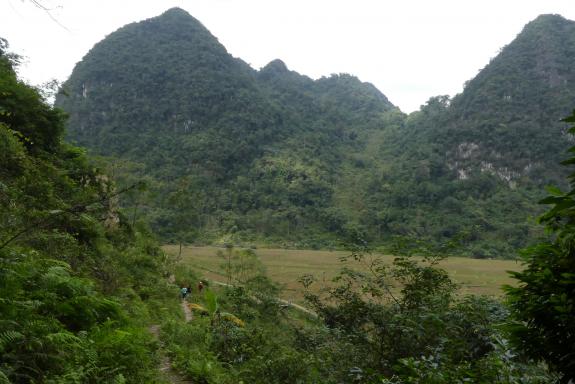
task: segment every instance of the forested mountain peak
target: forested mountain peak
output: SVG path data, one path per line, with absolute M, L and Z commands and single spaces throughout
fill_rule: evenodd
M 344 73 L 340 74 L 333 74 L 328 77 L 323 77 L 317 81 L 319 89 L 332 90 L 337 90 L 337 89 L 351 97 L 359 97 L 363 99 L 372 99 L 373 107 L 388 110 L 395 107 L 381 91 L 372 84 L 367 82 L 363 82 L 357 77 L 353 75 Z
M 575 99 L 575 23 L 555 15 L 542 15 L 524 27 L 522 32 L 465 85 L 464 91 L 452 99 L 444 96 L 434 97 L 419 111 L 413 113 L 381 148 L 389 150 L 390 170 L 369 186 L 372 216 L 380 216 L 372 225 L 381 225 L 382 232 L 405 233 L 412 231 L 435 238 L 459 236 L 470 237 L 463 242 L 471 254 L 479 257 L 512 252 L 509 246 L 518 247 L 532 235 L 528 218 L 537 216 L 537 206 L 529 202 L 541 198 L 543 185 L 563 183 L 563 170 L 557 165 L 570 145 L 571 138 L 565 133 L 567 127 L 558 119 L 569 114 Z
M 127 160 L 137 170 L 126 172 L 126 177 L 150 178 L 154 197 L 145 204 L 153 226 L 168 241 L 176 238 L 212 242 L 229 235 L 241 242 L 262 241 L 303 247 L 334 246 L 343 235 L 358 234 L 375 243 L 384 243 L 398 236 L 413 236 L 433 241 L 446 241 L 455 236 L 466 239 L 461 252 L 478 256 L 500 256 L 523 244 L 531 227 L 526 218 L 537 213 L 532 191 L 562 178 L 556 166 L 569 142 L 558 119 L 567 115 L 575 98 L 575 32 L 572 22 L 555 15 L 543 15 L 532 22 L 453 98 L 434 96 L 422 110 L 405 116 L 375 86 L 349 74 L 335 74 L 315 80 L 289 69 L 284 62 L 276 58 L 258 71 L 228 53 L 212 34 L 184 10 L 174 8 L 157 17 L 123 27 L 96 45 L 76 67 L 66 85 L 69 97 L 59 96 L 56 103 L 69 113 L 69 137 L 97 153 Z
M 184 19 L 189 18 L 190 18 L 194 20 L 199 23 L 199 21 L 191 16 L 188 12 L 183 9 L 179 7 L 172 7 L 166 11 L 156 18 L 177 17 Z
M 225 49 L 203 26 L 184 11 L 174 8 L 157 17 L 123 27 L 96 45 L 76 67 L 66 84 L 69 96 L 59 96 L 56 103 L 70 113 L 68 137 L 100 154 L 116 156 L 138 163 L 140 172 L 153 177 L 161 196 L 169 196 L 181 182 L 199 202 L 197 213 L 187 215 L 197 223 L 197 231 L 221 231 L 214 228 L 225 222 L 226 227 L 260 236 L 266 233 L 285 233 L 284 226 L 288 225 L 295 236 L 302 237 L 318 231 L 334 218 L 321 212 L 322 208 L 330 206 L 339 166 L 348 161 L 346 151 L 361 151 L 368 141 L 367 132 L 382 129 L 381 114 L 395 108 L 379 90 L 351 75 L 341 74 L 314 80 L 289 69 L 282 60 L 274 60 L 258 71 L 228 54 Z M 167 206 L 153 226 L 167 233 L 173 231 L 172 207 Z
M 283 73 L 289 71 L 287 66 L 283 61 L 279 59 L 275 59 L 270 62 L 260 70 L 261 72 L 274 71 L 274 72 Z
M 531 28 L 536 28 L 536 26 L 545 26 L 550 27 L 554 25 L 569 25 L 573 22 L 558 14 L 542 14 L 537 17 L 531 21 L 524 27 L 523 32 Z
M 575 22 L 567 20 L 558 15 L 542 15 L 525 26 L 521 33 L 494 58 L 475 78 L 468 82 L 463 93 L 454 99 L 454 105 L 465 105 L 470 102 L 480 103 L 488 98 L 493 102 L 512 102 L 519 97 L 528 96 L 523 91 L 528 91 L 526 83 L 525 88 L 521 88 L 520 83 L 526 80 L 534 81 L 545 88 L 564 87 L 569 85 L 575 73 L 570 61 L 575 55 Z M 539 91 L 536 87 L 528 87 L 534 92 Z M 487 87 L 483 93 L 480 87 Z
M 237 109 L 241 98 L 248 97 L 257 98 L 251 67 L 240 60 L 233 58 L 217 40 L 201 23 L 180 8 L 172 8 L 159 16 L 122 27 L 94 46 L 81 62 L 77 64 L 65 86 L 70 96 L 57 98 L 57 103 L 66 109 L 74 110 L 69 122 L 71 136 L 79 143 L 96 143 L 108 153 L 116 153 L 119 149 L 117 138 L 121 136 L 131 137 L 134 131 L 142 132 L 188 132 L 205 126 L 205 122 L 222 116 L 224 111 Z
M 527 69 L 527 65 L 531 64 L 535 73 L 548 87 L 555 87 L 565 85 L 573 71 L 569 59 L 573 58 L 575 51 L 575 22 L 566 19 L 559 15 L 541 15 L 526 25 L 522 31 L 512 43 L 502 49 L 501 54 L 495 59 L 499 62 L 495 65 L 501 65 L 500 61 L 509 61 L 509 65 L 514 65 L 519 69 Z
M 198 31 L 198 32 L 207 33 L 211 35 L 205 26 L 198 20 L 191 15 L 186 11 L 178 7 L 174 7 L 167 10 L 159 16 L 151 18 L 142 22 L 146 23 L 146 22 L 159 25 L 163 24 L 167 26 L 182 28 L 185 28 Z
M 474 172 L 495 174 L 512 184 L 527 181 L 539 184 L 554 183 L 562 179 L 558 172 L 549 172 L 550 167 L 559 162 L 569 144 L 563 125 L 558 122 L 557 116 L 567 115 L 575 98 L 575 68 L 572 64 L 575 57 L 575 23 L 557 15 L 542 15 L 525 26 L 521 33 L 508 45 L 474 78 L 467 83 L 462 94 L 456 96 L 444 114 L 439 134 L 445 146 L 440 150 L 447 152 L 451 168 L 457 171 L 460 177 L 466 177 Z
M 279 59 L 275 59 L 270 62 L 259 70 L 256 76 L 261 80 L 266 81 L 270 81 L 277 80 L 286 76 L 291 78 L 298 77 L 305 77 L 294 71 L 290 71 L 287 66 L 283 61 Z

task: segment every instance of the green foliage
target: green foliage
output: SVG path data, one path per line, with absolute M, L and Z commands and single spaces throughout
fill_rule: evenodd
M 461 251 L 480 258 L 505 255 L 539 234 L 526 219 L 539 211 L 530 203 L 538 193 L 538 186 L 561 175 L 546 168 L 566 144 L 556 124 L 549 130 L 540 129 L 572 98 L 573 25 L 553 15 L 537 19 L 454 99 L 434 97 L 419 111 L 406 117 L 372 86 L 344 73 L 315 81 L 290 71 L 278 60 L 256 72 L 229 54 L 201 24 L 181 10 L 171 9 L 162 16 L 122 28 L 97 45 L 76 68 L 67 84 L 70 96 L 57 101 L 71 113 L 71 138 L 106 156 L 123 156 L 125 161 L 102 161 L 113 170 L 110 178 L 91 165 L 81 149 L 63 143 L 63 113 L 47 104 L 38 92 L 18 80 L 14 70 L 19 58 L 9 54 L 4 39 L 0 44 L 0 382 L 140 383 L 158 381 L 156 343 L 144 327 L 152 316 L 163 322 L 162 339 L 176 367 L 197 383 L 374 383 L 555 383 L 558 378 L 516 352 L 499 326 L 507 321 L 507 309 L 494 299 L 456 296 L 456 285 L 437 265 L 437 256 Z M 573 271 L 572 256 L 573 194 L 551 189 L 553 209 L 542 219 L 554 233 L 553 239 L 526 252 L 528 269 L 515 275 L 524 284 L 509 293 L 518 322 L 512 330 L 521 347 L 535 359 L 544 359 L 568 381 L 572 366 Z M 285 246 L 332 247 L 349 238 L 389 245 L 396 251 L 407 250 L 390 265 L 360 249 L 350 257 L 367 265 L 367 273 L 347 268 L 321 296 L 307 295 L 319 318 L 294 311 L 277 299 L 279 288 L 268 279 L 254 251 L 234 251 L 231 244 L 266 242 Z M 171 267 L 139 220 L 139 216 L 149 219 L 166 241 L 221 242 L 229 246 L 223 267 L 236 288 L 206 289 L 204 297 L 195 298 L 208 310 L 183 324 L 175 294 L 168 295 L 163 282 Z M 198 275 L 179 270 L 176 281 L 190 284 Z M 145 179 L 150 187 L 144 196 L 130 187 Z M 307 287 L 315 281 L 302 278 Z
M 351 255 L 358 262 L 364 264 L 369 273 L 363 273 L 347 268 L 335 280 L 338 284 L 329 290 L 325 297 L 308 294 L 307 299 L 329 329 L 329 336 L 350 351 L 353 359 L 332 361 L 330 368 L 341 377 L 345 374 L 353 377 L 355 382 L 418 383 L 442 383 L 465 382 L 488 383 L 534 383 L 553 382 L 554 378 L 542 368 L 517 357 L 517 352 L 509 346 L 498 326 L 507 319 L 507 311 L 502 305 L 493 299 L 472 296 L 459 298 L 453 294 L 455 286 L 444 271 L 437 267 L 437 259 L 430 257 L 416 259 L 412 256 L 397 257 L 391 265 L 383 263 L 381 259 L 363 251 L 357 251 Z
M 58 97 L 57 104 L 70 112 L 70 138 L 103 155 L 120 156 L 137 166 L 116 177 L 126 179 L 153 176 L 147 201 L 123 200 L 131 212 L 135 205 L 151 222 L 154 229 L 167 241 L 213 242 L 230 233 L 235 243 L 264 241 L 318 247 L 333 245 L 344 221 L 336 219 L 327 210 L 332 204 L 333 189 L 337 182 L 334 167 L 347 159 L 341 154 L 348 150 L 360 151 L 366 139 L 360 129 L 380 129 L 378 117 L 394 108 L 382 93 L 350 75 L 335 75 L 315 81 L 288 70 L 283 63 L 276 62 L 258 72 L 231 56 L 201 24 L 181 10 L 171 9 L 161 16 L 124 27 L 96 46 L 75 69 L 65 87 L 70 95 Z M 334 228 L 333 235 L 328 234 L 325 227 Z M 175 61 L 166 66 L 166 57 Z
M 228 244 L 225 251 L 218 251 L 217 256 L 223 259 L 223 263 L 221 265 L 221 269 L 228 280 L 228 284 L 236 284 L 245 285 L 250 282 L 254 282 L 258 277 L 265 274 L 265 268 L 255 251 L 251 249 L 235 249 L 232 245 Z
M 458 235 L 466 235 L 460 252 L 476 257 L 514 257 L 516 249 L 537 242 L 543 235 L 533 219 L 543 212 L 533 203 L 543 197 L 541 187 L 550 183 L 562 185 L 564 172 L 554 166 L 570 144 L 565 135 L 565 127 L 556 117 L 570 113 L 575 90 L 571 85 L 575 75 L 570 63 L 575 56 L 575 24 L 557 15 L 543 15 L 533 21 L 483 69 L 465 85 L 464 91 L 451 100 L 445 96 L 433 97 L 418 111 L 408 116 L 402 129 L 393 134 L 384 148 L 395 161 L 369 186 L 374 198 L 369 207 L 373 212 L 369 218 L 371 225 L 381 226 L 383 233 L 414 236 L 427 241 L 440 242 Z
M 518 280 L 519 286 L 506 288 L 511 305 L 517 322 L 513 324 L 511 329 L 518 346 L 528 355 L 535 359 L 546 361 L 552 368 L 563 374 L 562 382 L 566 383 L 575 379 L 575 327 L 573 320 L 575 313 L 575 259 L 574 255 L 575 233 L 575 198 L 574 200 L 575 173 L 569 174 L 570 192 L 563 192 L 557 188 L 548 188 L 551 195 L 540 202 L 553 206 L 540 219 L 552 236 L 546 241 L 524 250 L 521 255 L 525 266 L 524 271 L 511 273 L 513 277 Z M 575 111 L 564 121 L 575 124 Z M 575 157 L 571 157 L 562 163 L 569 166 L 575 163 Z M 575 126 L 569 129 L 571 134 L 575 134 Z M 574 153 L 575 147 L 571 147 L 570 152 Z
M 13 129 L 22 140 L 27 149 L 36 154 L 53 151 L 59 146 L 64 128 L 63 114 L 60 110 L 54 109 L 43 102 L 38 92 L 34 88 L 19 86 L 12 64 L 12 56 L 5 54 L 6 44 L 4 40 L 4 48 L 0 50 L 0 91 L 0 124 Z
M 207 383 L 343 383 L 427 383 L 448 384 L 460 382 L 513 384 L 542 383 L 559 383 L 558 379 L 542 366 L 522 357 L 508 341 L 501 327 L 508 319 L 508 309 L 492 297 L 456 296 L 454 284 L 438 266 L 436 257 L 400 256 L 391 266 L 367 252 L 365 247 L 359 247 L 348 257 L 362 264 L 363 274 L 348 267 L 320 296 L 306 295 L 319 318 L 278 306 L 272 311 L 249 285 L 213 288 L 202 297 L 197 297 L 198 304 L 210 309 L 206 313 L 223 314 L 228 310 L 244 320 L 243 327 L 231 321 L 214 320 L 213 316 L 196 312 L 193 320 L 187 323 L 171 320 L 165 322 L 162 328 L 163 336 L 175 366 L 196 382 Z M 278 299 L 269 290 L 269 301 Z M 311 279 L 303 279 L 310 284 L 317 284 Z
M 436 246 L 457 237 L 461 239 L 458 253 L 480 258 L 514 257 L 515 251 L 541 236 L 532 219 L 541 212 L 533 202 L 541 198 L 540 186 L 562 178 L 553 168 L 558 156 L 568 145 L 554 116 L 570 107 L 575 79 L 572 68 L 574 24 L 557 16 L 544 16 L 531 23 L 452 100 L 445 96 L 432 97 L 420 110 L 407 116 L 395 108 L 377 88 L 345 73 L 313 80 L 290 70 L 278 59 L 258 71 L 228 54 L 223 46 L 196 20 L 180 9 L 171 9 L 161 16 L 123 27 L 96 45 L 77 66 L 65 86 L 69 96 L 59 96 L 56 103 L 70 113 L 69 138 L 96 152 L 131 164 L 114 175 L 121 183 L 146 177 L 151 187 L 146 197 L 123 196 L 122 203 L 128 212 L 145 217 L 165 242 L 216 243 L 228 235 L 235 244 L 249 245 L 261 243 L 283 247 L 335 248 L 356 232 L 375 244 L 388 245 L 395 236 L 411 236 Z
M 182 324 L 181 322 L 171 321 L 162 325 L 163 337 L 174 359 L 174 364 L 177 369 L 183 372 L 195 382 L 202 383 L 222 383 L 226 373 L 224 367 L 217 359 L 214 353 L 205 349 L 206 337 L 206 322 L 201 320 L 188 324 Z
M 211 316 L 214 316 L 218 311 L 218 304 L 217 295 L 211 290 L 207 289 L 204 293 L 204 299 L 206 304 L 206 308 Z
M 217 292 L 207 291 L 202 303 L 211 313 L 217 300 L 215 317 L 197 315 L 192 322 L 186 324 L 170 321 L 163 325 L 164 338 L 173 357 L 176 367 L 182 370 L 188 377 L 196 382 L 209 383 L 232 383 L 243 382 L 266 383 L 284 383 L 307 382 L 311 371 L 311 359 L 292 346 L 291 331 L 288 321 L 277 312 L 271 313 L 249 292 L 243 289 L 234 289 L 226 288 Z M 247 319 L 242 327 L 233 321 L 223 321 L 227 313 L 222 310 L 233 310 L 241 318 Z
M 115 205 L 118 192 L 108 178 L 90 165 L 82 150 L 63 143 L 64 114 L 46 103 L 37 91 L 18 80 L 13 69 L 14 58 L 7 53 L 3 39 L 0 45 L 0 368 L 0 381 L 18 383 L 137 383 L 158 381 L 154 341 L 144 327 L 149 316 L 144 301 L 159 291 L 164 256 L 145 230 L 138 230 L 126 223 Z

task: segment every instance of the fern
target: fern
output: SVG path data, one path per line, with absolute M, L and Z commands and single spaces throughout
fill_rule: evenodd
M 0 384 L 11 384 L 11 383 L 6 374 L 0 369 Z
M 58 331 L 62 328 L 59 323 L 56 319 L 50 318 L 45 317 L 45 318 L 28 319 L 22 322 L 23 328 L 34 334 L 40 334 L 53 333 Z
M 104 206 L 107 212 L 110 198 L 120 193 L 94 169 L 80 150 L 64 143 L 62 139 L 64 122 L 61 113 L 42 101 L 37 92 L 18 80 L 14 71 L 1 70 L 0 80 L 6 101 L 0 117 L 10 114 L 23 116 L 8 127 L 0 121 L 0 383 L 96 383 L 155 382 L 148 379 L 154 364 L 150 356 L 151 345 L 138 328 L 130 328 L 131 320 L 115 298 L 104 293 L 118 293 L 127 307 L 144 313 L 144 305 L 134 296 L 123 294 L 134 290 L 136 294 L 153 292 L 158 274 L 161 254 L 154 242 L 143 236 L 140 242 L 130 227 L 106 228 L 98 221 Z M 5 62 L 0 40 L 0 67 L 9 69 L 10 63 Z
M 122 374 L 119 374 L 114 378 L 113 383 L 114 384 L 125 384 L 127 382 L 125 378 Z
M 57 348 L 61 348 L 66 351 L 73 348 L 77 348 L 81 344 L 81 340 L 77 337 L 71 333 L 67 332 L 60 332 L 47 335 L 46 338 L 53 346 Z
M 0 332 L 0 351 L 3 351 L 7 345 L 15 344 L 17 342 L 23 339 L 24 339 L 24 335 L 21 333 L 16 331 L 10 330 L 6 331 Z

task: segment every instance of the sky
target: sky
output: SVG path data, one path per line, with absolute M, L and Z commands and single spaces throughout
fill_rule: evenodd
M 575 21 L 575 0 L 282 0 L 36 0 L 52 11 L 47 12 L 35 6 L 32 0 L 0 0 L 0 36 L 8 40 L 12 51 L 27 57 L 18 74 L 32 85 L 40 85 L 53 79 L 64 81 L 70 74 L 75 64 L 99 41 L 123 25 L 156 16 L 168 9 L 177 6 L 187 11 L 211 31 L 233 56 L 239 57 L 257 69 L 278 58 L 285 62 L 288 68 L 315 79 L 335 73 L 348 73 L 373 84 L 403 111 L 408 113 L 418 109 L 432 96 L 443 95 L 453 96 L 462 91 L 464 83 L 474 77 L 506 44 L 510 43 L 528 22 L 545 13 L 558 14 Z

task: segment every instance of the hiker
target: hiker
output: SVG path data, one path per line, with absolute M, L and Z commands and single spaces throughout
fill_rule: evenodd
M 180 291 L 181 297 L 183 299 L 185 299 L 188 293 L 188 288 L 186 287 L 182 287 Z
M 190 296 L 192 295 L 192 291 L 191 284 L 188 284 L 187 289 L 187 295 L 191 295 Z
M 201 293 L 203 289 L 203 285 L 202 281 L 199 281 L 198 286 L 198 293 Z

